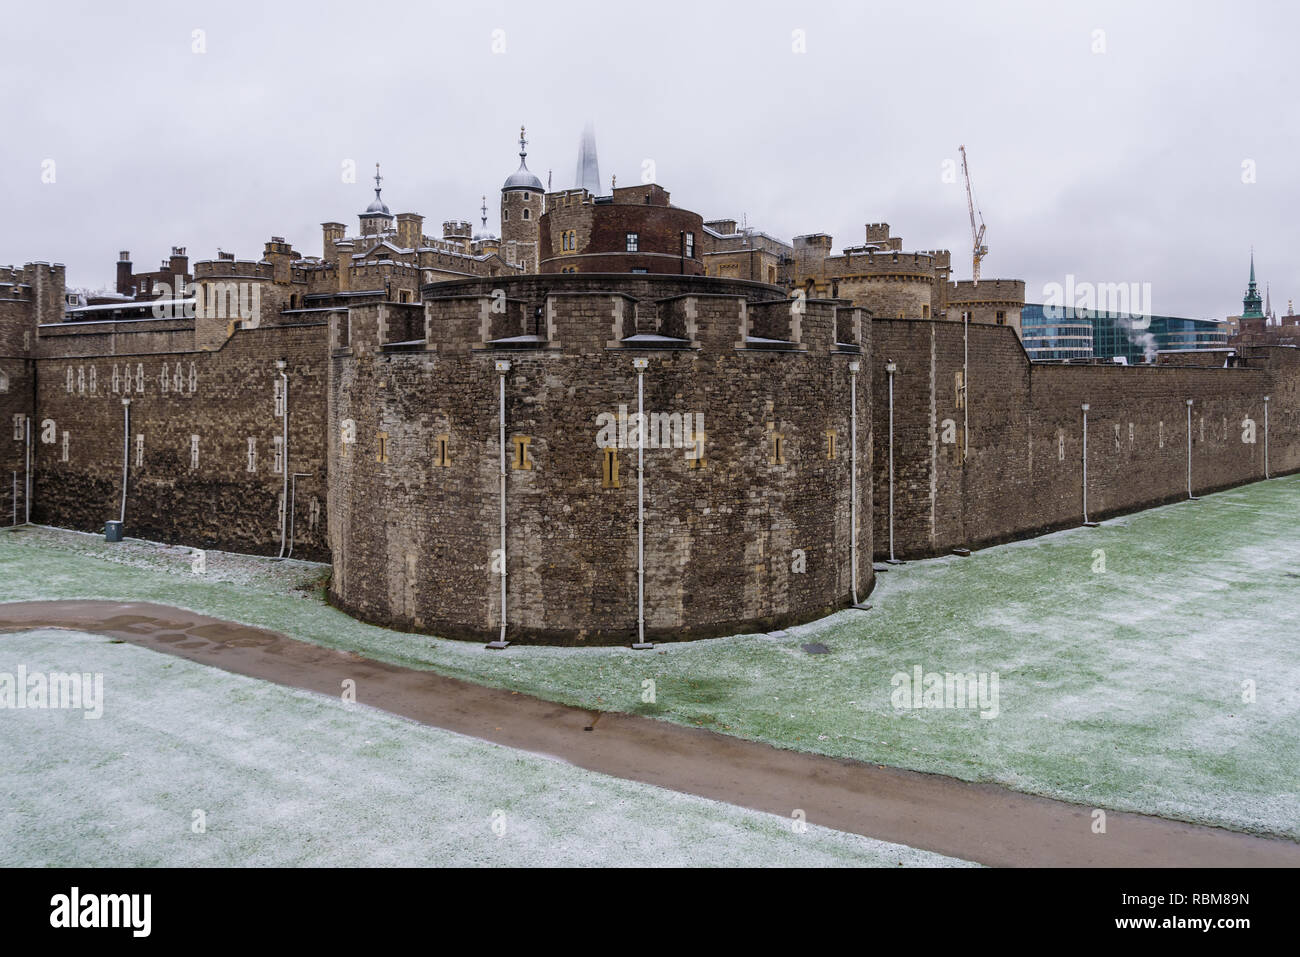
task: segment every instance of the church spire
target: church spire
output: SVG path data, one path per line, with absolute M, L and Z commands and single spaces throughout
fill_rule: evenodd
M 1247 290 L 1243 300 L 1243 307 L 1242 318 L 1264 318 L 1265 314 L 1262 310 L 1262 297 L 1258 294 L 1252 246 L 1250 265 L 1250 276 Z

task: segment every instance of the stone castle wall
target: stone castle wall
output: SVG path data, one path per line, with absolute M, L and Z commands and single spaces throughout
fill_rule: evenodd
M 894 378 L 894 552 L 900 557 L 919 557 L 1019 538 L 1080 524 L 1083 519 L 1083 404 L 1088 403 L 1088 517 L 1096 519 L 1187 498 L 1187 399 L 1192 399 L 1192 489 L 1198 494 L 1264 478 L 1264 396 L 1269 396 L 1270 475 L 1300 470 L 1300 354 L 1286 349 L 1257 350 L 1244 368 L 1030 365 L 1012 328 L 972 324 L 969 328 L 969 368 L 963 369 L 963 328 L 955 323 L 878 320 L 871 323 L 875 356 L 873 407 L 875 443 L 876 556 L 888 557 L 888 381 L 882 366 L 891 357 L 899 366 Z M 961 455 L 969 416 L 969 445 L 964 463 Z M 969 375 L 963 409 L 963 371 Z
M 636 450 L 625 441 L 608 464 L 597 440 L 602 416 L 636 412 L 636 357 L 650 360 L 644 379 L 646 412 L 703 416 L 704 464 L 694 468 L 685 448 L 646 449 L 646 630 L 652 638 L 685 638 L 775 627 L 817 617 L 852 600 L 849 459 L 853 383 L 859 404 L 858 598 L 873 584 L 870 557 L 889 555 L 887 360 L 894 360 L 894 542 L 899 557 L 932 555 L 1078 525 L 1083 520 L 1083 403 L 1088 410 L 1088 513 L 1094 519 L 1187 497 L 1187 399 L 1192 399 L 1192 488 L 1196 494 L 1262 478 L 1267 438 L 1270 474 L 1300 471 L 1300 352 L 1280 347 L 1243 348 L 1239 368 L 1213 368 L 1164 356 L 1159 367 L 1031 365 L 1010 326 L 877 318 L 837 301 L 809 300 L 798 311 L 775 286 L 709 277 L 555 274 L 425 285 L 422 304 L 380 302 L 275 317 L 253 329 L 195 318 L 61 324 L 62 272 L 40 264 L 9 271 L 10 292 L 0 297 L 0 525 L 25 506 L 25 420 L 32 419 L 32 520 L 97 532 L 121 510 L 124 400 L 130 398 L 126 522 L 128 535 L 274 556 L 281 549 L 283 471 L 276 471 L 276 361 L 285 360 L 290 382 L 289 473 L 299 473 L 293 505 L 294 556 L 333 561 L 333 600 L 363 618 L 457 637 L 493 637 L 500 625 L 498 424 L 499 360 L 507 360 L 507 631 L 513 641 L 622 642 L 636 634 Z
M 332 592 L 337 604 L 366 619 L 448 635 L 494 638 L 500 625 L 499 433 L 500 359 L 512 363 L 506 376 L 507 634 L 513 641 L 625 642 L 637 632 L 637 449 L 615 448 L 616 477 L 597 443 L 602 416 L 637 411 L 636 357 L 648 357 L 644 399 L 647 413 L 670 413 L 703 425 L 704 463 L 696 468 L 685 447 L 645 449 L 645 611 L 647 636 L 681 639 L 759 629 L 815 618 L 850 602 L 850 361 L 859 361 L 859 596 L 871 587 L 868 342 L 860 355 L 836 348 L 836 304 L 812 301 L 795 324 L 744 298 L 754 284 L 732 283 L 730 293 L 679 294 L 656 309 L 658 335 L 686 334 L 674 348 L 635 348 L 621 340 L 634 332 L 635 296 L 600 289 L 609 276 L 546 297 L 547 337 L 534 349 L 491 348 L 487 343 L 505 329 L 492 323 L 489 297 L 458 296 L 439 301 L 435 287 L 425 287 L 428 338 L 417 347 L 384 348 L 378 337 L 378 306 L 352 313 L 351 348 L 336 350 L 331 361 L 331 533 L 335 570 Z M 798 336 L 789 350 L 737 348 L 750 324 Z M 506 282 L 503 290 L 524 300 L 535 294 L 533 279 Z M 656 291 L 677 293 L 692 284 L 677 280 Z M 728 288 L 721 280 L 698 280 L 709 291 Z
M 327 561 L 330 552 L 325 538 L 326 473 L 324 423 L 327 327 L 320 324 L 237 330 L 217 351 L 194 350 L 193 320 L 105 323 L 102 332 L 43 327 L 35 370 L 35 415 L 33 421 L 33 521 L 96 532 L 121 514 L 126 399 L 129 403 L 125 522 L 132 537 L 275 556 L 281 551 L 281 503 L 285 474 L 276 443 L 283 447 L 283 421 L 277 414 L 277 360 L 285 360 L 289 381 L 288 471 L 301 474 L 291 485 L 293 556 Z

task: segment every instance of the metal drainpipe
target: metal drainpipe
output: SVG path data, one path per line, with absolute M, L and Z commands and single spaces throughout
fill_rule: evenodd
M 285 360 L 276 360 L 276 367 L 280 372 L 282 387 L 282 406 L 281 410 L 282 426 L 281 466 L 283 477 L 282 490 L 281 543 L 279 557 L 284 559 L 287 543 L 287 528 L 289 520 L 289 439 L 288 432 L 289 410 L 289 387 Z
M 1193 501 L 1194 497 L 1192 490 L 1192 428 L 1191 413 L 1193 402 L 1192 398 L 1186 400 L 1187 412 L 1187 481 L 1188 499 Z
M 969 441 L 969 370 L 968 359 L 969 355 L 968 346 L 969 324 L 970 314 L 968 310 L 963 310 L 963 336 L 964 342 L 962 395 L 964 419 L 963 428 L 963 435 L 962 462 L 966 461 L 968 455 Z
M 894 460 L 894 377 L 897 367 L 893 360 L 887 360 L 885 367 L 888 377 L 889 401 L 889 552 L 888 564 L 900 564 L 895 556 L 894 535 L 894 495 L 895 483 Z
M 1083 434 L 1082 453 L 1082 498 L 1083 520 L 1084 525 L 1088 525 L 1087 486 L 1087 454 L 1088 432 L 1088 412 L 1090 407 L 1087 402 L 1081 405 L 1083 416 L 1083 423 L 1082 430 Z
M 130 448 L 130 416 L 129 412 L 131 400 L 123 397 L 122 402 L 124 410 L 124 453 L 122 487 L 122 495 L 120 513 L 120 522 L 124 527 Z
M 857 425 L 856 380 L 860 365 L 859 361 L 850 361 L 849 366 L 851 382 L 851 467 L 850 471 L 851 519 L 851 593 L 854 606 L 859 604 L 857 585 L 857 498 L 856 475 Z
M 500 630 L 498 640 L 487 643 L 486 648 L 497 650 L 503 649 L 510 644 L 506 641 L 507 609 L 507 569 L 506 556 L 507 552 L 506 499 L 507 469 L 505 444 L 506 412 L 506 374 L 512 366 L 509 360 L 497 360 L 494 367 L 499 374 L 499 488 L 500 516 L 499 523 L 501 574 L 500 591 Z
M 637 475 L 638 479 L 637 504 L 638 547 L 637 556 L 638 591 L 638 641 L 631 646 L 635 649 L 642 650 L 653 648 L 653 644 L 645 641 L 644 591 L 644 452 L 646 437 L 646 425 L 644 411 L 644 374 L 649 362 L 648 358 L 633 358 L 633 366 L 637 373 L 638 404 L 637 455 Z
M 1269 404 L 1270 397 L 1265 395 L 1264 400 L 1264 474 L 1265 480 L 1269 478 Z
M 24 503 L 25 507 L 24 514 L 26 524 L 30 524 L 31 475 L 31 438 L 32 418 L 29 414 L 25 420 L 26 424 L 25 437 L 25 486 Z

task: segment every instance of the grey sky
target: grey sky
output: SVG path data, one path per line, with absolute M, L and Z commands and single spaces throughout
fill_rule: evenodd
M 581 126 L 594 121 L 603 180 L 636 183 L 648 158 L 675 202 L 709 218 L 736 217 L 777 236 L 829 231 L 837 248 L 862 242 L 864 222 L 888 221 L 909 249 L 950 248 L 957 278 L 969 278 L 969 227 L 962 185 L 942 181 L 943 165 L 964 142 L 987 228 L 984 277 L 1024 278 L 1032 302 L 1048 281 L 1151 282 L 1154 312 L 1219 317 L 1239 311 L 1251 245 L 1278 312 L 1300 296 L 1295 210 L 1300 207 L 1294 73 L 1300 9 L 1289 3 L 720 3 L 281 3 L 29 3 L 8 11 L 3 79 L 6 129 L 0 140 L 0 263 L 66 262 L 70 285 L 111 286 L 117 250 L 130 249 L 138 269 L 154 269 L 172 245 L 186 245 L 192 258 L 214 258 L 217 247 L 252 258 L 271 234 L 286 236 L 304 254 L 320 255 L 320 221 L 338 220 L 355 229 L 376 159 L 384 165 L 384 197 L 394 212 L 421 212 L 431 233 L 446 219 L 476 219 L 484 192 L 495 230 L 500 183 L 515 169 L 518 126 L 529 127 L 529 167 L 557 188 L 571 186 Z M 356 161 L 357 183 L 340 181 L 345 159 Z M 195 29 L 205 30 L 206 53 L 191 52 Z M 1256 164 L 1257 183 L 1242 183 L 1244 160 Z M 792 52 L 794 30 L 804 30 L 807 53 Z M 1106 53 L 1093 53 L 1094 30 L 1105 30 Z M 42 183 L 42 162 L 53 159 L 55 183 Z M 493 30 L 504 30 L 505 53 L 493 53 Z

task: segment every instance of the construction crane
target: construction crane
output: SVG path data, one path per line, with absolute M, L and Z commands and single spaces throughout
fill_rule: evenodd
M 968 209 L 973 240 L 973 282 L 976 286 L 979 282 L 981 262 L 988 252 L 988 248 L 983 242 L 985 227 L 982 217 L 974 200 L 968 168 L 965 148 L 963 144 L 959 147 L 962 158 L 962 168 L 965 181 L 968 203 Z

